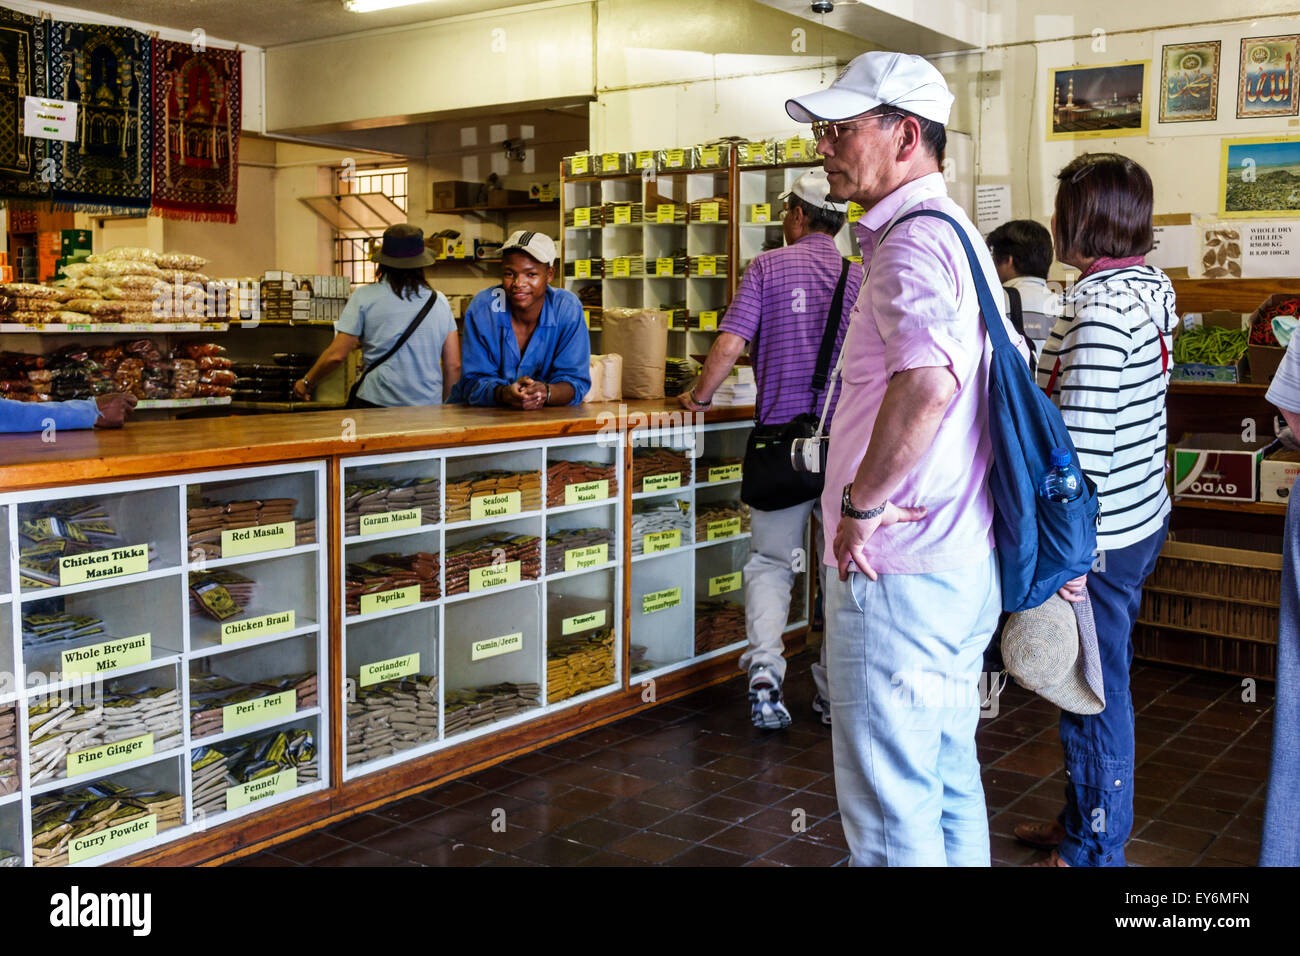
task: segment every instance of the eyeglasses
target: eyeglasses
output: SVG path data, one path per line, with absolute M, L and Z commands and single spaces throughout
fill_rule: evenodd
M 829 136 L 833 141 L 837 141 L 840 131 L 849 132 L 859 129 L 865 128 L 865 124 L 849 126 L 842 122 L 817 121 L 811 124 L 812 133 L 815 139 L 819 140 L 824 137 Z M 892 116 L 901 116 L 902 114 L 894 112 L 867 115 L 866 120 L 881 119 Z

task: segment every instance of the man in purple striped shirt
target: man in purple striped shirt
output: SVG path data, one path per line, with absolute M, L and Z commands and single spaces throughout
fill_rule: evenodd
M 850 262 L 847 270 L 834 238 L 846 221 L 846 204 L 831 202 L 825 172 L 820 169 L 805 172 L 786 195 L 782 223 L 787 246 L 761 253 L 748 266 L 695 386 L 678 397 L 683 407 L 697 412 L 708 407 L 714 394 L 748 344 L 755 367 L 757 425 L 781 425 L 807 412 L 820 413 L 826 392 L 809 387 L 836 288 L 843 276 L 845 290 L 830 367 L 834 368 L 863 275 L 861 266 Z M 809 514 L 820 510 L 816 499 L 776 511 L 751 510 L 751 555 L 743 573 L 749 649 L 740 659 L 741 668 L 748 671 L 752 721 L 759 728 L 778 729 L 788 726 L 792 718 L 779 693 L 786 669 L 783 639 L 796 570 L 820 564 L 802 552 Z M 812 706 L 829 725 L 824 649 L 821 663 L 812 668 L 818 694 Z

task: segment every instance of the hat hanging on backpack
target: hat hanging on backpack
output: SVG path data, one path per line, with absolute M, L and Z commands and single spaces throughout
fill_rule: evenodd
M 1040 606 L 1010 615 L 1003 630 L 1001 649 L 1004 666 L 1020 685 L 1067 711 L 1078 714 L 1098 714 L 1106 707 L 1099 649 L 1091 605 L 1085 588 L 1083 601 L 1071 604 L 1055 593 Z

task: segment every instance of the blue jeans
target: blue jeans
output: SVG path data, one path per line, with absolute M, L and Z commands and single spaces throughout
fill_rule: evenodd
M 1260 866 L 1300 866 L 1300 568 L 1296 549 L 1300 547 L 1300 506 L 1294 494 L 1288 502 L 1285 530 L 1275 693 L 1274 729 L 1268 788 L 1259 862 Z
M 875 583 L 856 571 L 843 583 L 829 566 L 825 575 L 825 618 L 835 777 L 839 807 L 853 865 L 988 866 L 990 861 L 988 825 L 974 737 L 979 715 L 979 684 L 983 655 L 1002 609 L 995 553 L 979 564 L 951 572 L 927 574 L 882 574 Z
M 1131 634 L 1138 615 L 1143 583 L 1153 570 L 1168 529 L 1168 517 L 1159 530 L 1133 546 L 1104 552 L 1105 570 L 1088 574 L 1088 588 L 1096 627 L 1107 707 L 1097 715 L 1080 715 L 1062 711 L 1059 724 L 1066 774 L 1066 806 L 1058 818 L 1067 834 L 1058 851 L 1062 859 L 1071 866 L 1125 866 L 1124 847 L 1133 825 L 1134 717 L 1129 678 L 1133 652 Z

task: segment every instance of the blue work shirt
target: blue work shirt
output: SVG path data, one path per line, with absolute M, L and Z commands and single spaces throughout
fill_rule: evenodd
M 590 340 L 580 301 L 573 292 L 548 286 L 538 324 L 521 357 L 503 287 L 497 286 L 482 291 L 474 296 L 466 310 L 462 348 L 462 377 L 451 400 L 473 405 L 495 406 L 494 390 L 500 385 L 509 385 L 524 376 L 552 385 L 567 383 L 574 388 L 574 396 L 569 405 L 579 405 L 589 388 Z
M 93 400 L 74 400 L 44 403 L 36 402 L 24 402 L 0 398 L 0 432 L 36 432 L 44 430 L 46 420 L 52 420 L 56 429 L 81 429 L 93 427 L 99 416 L 97 403 Z

